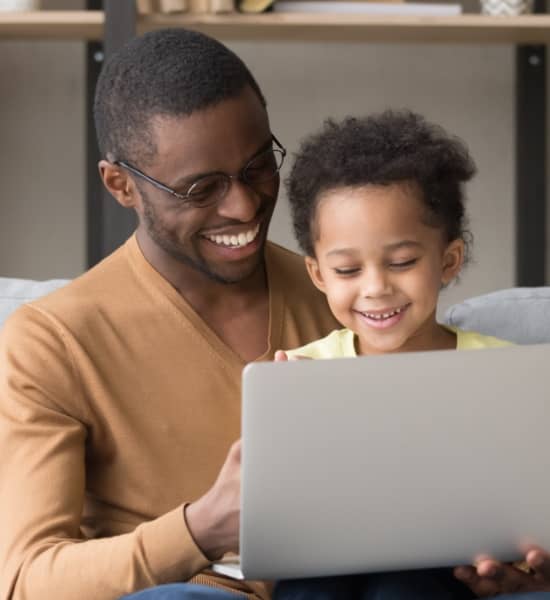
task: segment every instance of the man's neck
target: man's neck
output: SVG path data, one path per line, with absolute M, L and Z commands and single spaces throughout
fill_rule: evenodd
M 249 309 L 268 296 L 268 290 L 267 277 L 264 264 L 260 264 L 253 274 L 242 281 L 234 283 L 221 283 L 199 272 L 195 272 L 192 277 L 182 277 L 176 282 L 171 282 L 178 291 L 198 314 L 204 315 L 213 311 L 219 310 L 226 314 L 231 313 L 235 314 Z

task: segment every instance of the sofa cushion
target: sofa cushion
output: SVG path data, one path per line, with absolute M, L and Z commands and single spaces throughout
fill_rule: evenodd
M 527 288 L 506 289 L 475 297 L 450 307 L 444 315 L 444 322 L 459 328 L 494 336 L 520 344 L 550 343 L 550 287 Z
M 0 277 L 0 327 L 11 312 L 13 312 L 19 305 L 37 298 L 46 294 L 66 284 L 70 280 L 62 279 L 57 279 L 42 281 L 8 278 L 4 278 Z

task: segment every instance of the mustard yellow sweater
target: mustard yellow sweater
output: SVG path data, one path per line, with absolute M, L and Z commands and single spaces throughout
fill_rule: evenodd
M 208 572 L 209 562 L 196 545 L 186 527 L 182 506 L 200 496 L 212 485 L 232 442 L 240 436 L 240 379 L 243 362 L 209 328 L 165 279 L 148 264 L 133 237 L 110 257 L 67 286 L 15 312 L 2 330 L 0 344 L 0 600 L 114 600 L 125 594 L 161 583 L 190 580 L 234 589 L 252 597 L 269 598 L 269 585 L 259 582 L 236 582 Z M 311 285 L 300 257 L 270 243 L 265 251 L 270 293 L 270 327 L 267 353 L 259 359 L 270 359 L 275 349 L 300 346 L 326 334 L 337 326 L 322 296 Z

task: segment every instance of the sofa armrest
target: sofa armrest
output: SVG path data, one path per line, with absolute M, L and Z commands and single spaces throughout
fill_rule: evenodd
M 444 315 L 444 323 L 466 330 L 475 331 L 521 344 L 550 343 L 550 287 L 537 287 L 529 288 L 525 287 L 501 290 L 469 299 L 461 303 L 451 306 Z
M 60 279 L 41 281 L 0 277 L 0 327 L 11 312 L 12 312 L 20 305 L 24 303 L 35 299 L 53 291 L 58 288 L 66 284 L 70 280 Z

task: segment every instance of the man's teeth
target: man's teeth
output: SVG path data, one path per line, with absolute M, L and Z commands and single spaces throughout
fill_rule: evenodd
M 376 320 L 381 320 L 386 319 L 400 313 L 403 309 L 404 308 L 399 308 L 387 313 L 378 314 L 368 313 L 369 312 L 364 313 L 366 317 Z
M 211 241 L 219 245 L 231 247 L 242 247 L 252 242 L 257 236 L 261 227 L 258 224 L 254 229 L 235 235 L 219 235 L 205 236 Z

